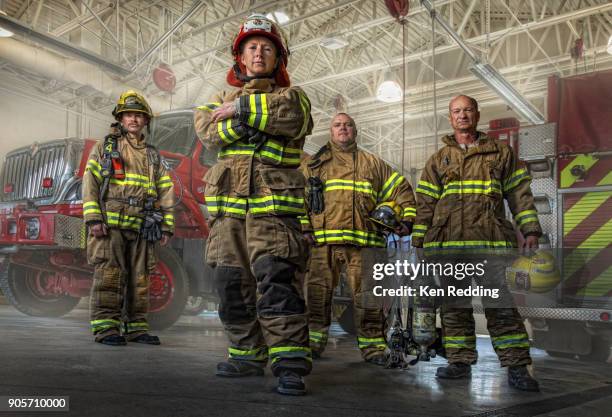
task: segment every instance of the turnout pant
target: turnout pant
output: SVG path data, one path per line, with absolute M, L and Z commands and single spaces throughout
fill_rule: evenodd
M 307 256 L 307 247 L 302 235 L 298 219 L 290 216 L 271 216 L 255 217 L 248 213 L 245 219 L 226 217 L 216 218 L 212 224 L 206 250 L 206 260 L 213 270 L 214 279 L 220 300 L 219 315 L 229 339 L 228 357 L 232 360 L 249 362 L 264 367 L 270 358 L 272 372 L 278 376 L 281 370 L 290 369 L 302 375 L 308 374 L 311 369 L 311 353 L 308 344 L 308 328 L 306 309 L 298 274 L 303 273 Z
M 306 276 L 306 295 L 309 314 L 309 335 L 311 348 L 320 354 L 324 351 L 327 343 L 331 317 L 333 292 L 339 281 L 341 270 L 345 268 L 354 304 L 354 319 L 357 332 L 357 341 L 363 357 L 367 359 L 384 351 L 386 345 L 383 334 L 383 314 L 382 305 L 378 298 L 372 294 L 371 274 L 364 274 L 362 270 L 363 259 L 361 247 L 349 245 L 326 245 L 312 248 L 309 266 Z
M 522 318 L 515 307 L 510 293 L 505 283 L 505 263 L 498 261 L 489 263 L 485 280 L 476 280 L 488 287 L 499 288 L 500 299 L 492 300 L 487 296 L 482 299 L 488 329 L 493 347 L 503 367 L 532 364 L 529 352 L 529 340 Z M 441 318 L 443 330 L 443 342 L 449 363 L 475 363 L 477 359 L 475 328 L 475 323 L 470 298 L 450 300 L 441 306 Z M 466 287 L 469 282 L 465 282 L 462 287 Z
M 149 300 L 149 286 L 148 273 L 155 265 L 152 244 L 140 238 L 136 232 L 127 230 L 109 229 L 108 235 L 102 238 L 88 237 L 87 248 L 88 261 L 95 267 L 94 278 L 90 300 L 90 321 L 92 331 L 97 341 L 109 335 L 123 333 L 130 340 L 148 331 L 149 327 L 146 318 Z

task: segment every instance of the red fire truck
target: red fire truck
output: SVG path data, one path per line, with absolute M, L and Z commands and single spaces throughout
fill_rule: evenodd
M 85 231 L 82 219 L 81 181 L 89 153 L 96 140 L 69 138 L 51 141 L 17 149 L 7 154 L 0 175 L 0 288 L 10 303 L 23 313 L 34 316 L 60 316 L 72 310 L 82 297 L 89 295 L 93 270 L 86 262 L 85 249 Z M 177 110 L 163 113 L 153 119 L 150 142 L 158 148 L 163 157 L 173 170 L 175 187 L 182 200 L 175 213 L 176 233 L 169 247 L 160 248 L 158 265 L 150 280 L 151 325 L 158 329 L 172 325 L 182 313 L 189 296 L 214 297 L 209 271 L 203 260 L 203 251 L 208 233 L 206 204 L 203 199 L 204 184 L 202 179 L 208 167 L 216 161 L 216 155 L 204 149 L 194 133 L 192 110 Z
M 535 346 L 544 349 L 553 355 L 605 361 L 610 358 L 612 343 L 612 87 L 612 71 L 602 71 L 565 78 L 550 77 L 548 87 L 548 124 L 520 127 L 516 118 L 490 121 L 490 135 L 509 142 L 528 169 L 533 179 L 532 186 L 539 218 L 543 227 L 545 244 L 554 250 L 563 280 L 552 295 L 527 295 L 523 307 L 518 308 L 532 326 Z

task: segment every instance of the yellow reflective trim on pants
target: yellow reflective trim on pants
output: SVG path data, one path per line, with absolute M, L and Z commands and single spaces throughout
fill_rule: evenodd
M 385 247 L 386 243 L 385 241 L 378 232 L 366 232 L 358 230 L 342 229 L 334 230 L 330 229 L 318 230 L 314 232 L 315 239 L 319 244 L 343 242 L 348 242 L 355 243 L 361 246 L 366 246 Z
M 311 354 L 311 350 L 309 347 L 288 346 L 284 347 L 273 347 L 268 350 L 269 355 L 272 359 L 272 363 L 276 362 L 283 359 L 304 359 L 308 361 L 312 361 Z
M 526 333 L 522 333 L 518 334 L 514 334 L 502 336 L 492 337 L 491 338 L 493 346 L 497 349 L 518 348 L 527 348 L 530 346 L 528 336 Z
M 428 229 L 428 226 L 426 225 L 415 224 L 413 227 L 412 237 L 424 237 L 425 234 Z
M 268 351 L 266 346 L 256 348 L 252 349 L 242 349 L 231 347 L 228 348 L 228 356 L 233 359 L 241 360 L 260 361 L 266 361 L 268 356 Z

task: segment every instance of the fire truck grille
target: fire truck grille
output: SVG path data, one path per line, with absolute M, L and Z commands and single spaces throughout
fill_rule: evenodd
M 43 146 L 25 149 L 8 155 L 5 159 L 3 180 L 2 201 L 16 201 L 30 199 L 49 198 L 60 185 L 66 166 L 65 154 L 66 144 L 61 145 Z M 45 179 L 47 187 L 42 187 Z M 53 180 L 49 187 L 49 178 Z

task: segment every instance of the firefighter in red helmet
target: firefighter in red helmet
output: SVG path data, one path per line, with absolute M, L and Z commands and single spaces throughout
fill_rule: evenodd
M 292 395 L 305 394 L 303 377 L 311 371 L 311 353 L 308 343 L 307 313 L 297 274 L 304 272 L 308 247 L 302 235 L 298 216 L 305 214 L 304 197 L 305 180 L 298 168 L 305 138 L 312 130 L 309 101 L 303 90 L 291 86 L 286 68 L 289 51 L 278 25 L 261 15 L 251 15 L 241 26 L 232 47 L 235 63 L 227 75 L 227 83 L 237 88 L 215 94 L 210 101 L 195 110 L 195 124 L 197 135 L 207 148 L 218 150 L 218 163 L 207 171 L 205 197 L 211 220 L 211 228 L 206 250 L 206 261 L 212 267 L 214 280 L 220 298 L 219 313 L 229 339 L 228 359 L 217 365 L 217 375 L 228 377 L 262 375 L 269 360 L 273 374 L 279 377 L 278 393 Z

